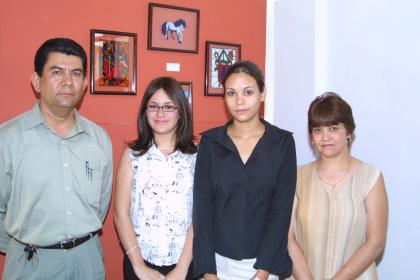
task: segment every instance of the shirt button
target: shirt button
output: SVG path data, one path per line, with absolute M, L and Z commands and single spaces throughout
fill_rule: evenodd
M 66 191 L 70 191 L 70 187 L 66 187 L 65 189 Z
M 66 167 L 67 169 L 68 165 L 67 163 L 66 163 L 64 163 L 64 167 Z
M 72 215 L 72 212 L 70 211 L 67 212 L 68 215 Z

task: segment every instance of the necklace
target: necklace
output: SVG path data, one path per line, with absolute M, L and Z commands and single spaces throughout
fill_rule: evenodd
M 351 165 L 352 167 L 352 162 L 350 162 L 347 168 L 345 173 L 344 174 L 340 179 L 333 183 L 328 182 L 322 178 L 322 177 L 319 172 L 318 166 L 316 166 L 316 171 L 318 176 L 320 180 L 331 187 L 332 187 L 332 191 L 335 191 L 336 186 L 343 181 L 349 172 L 350 170 Z
M 173 147 L 158 147 L 158 149 L 163 150 L 172 150 L 175 148 Z

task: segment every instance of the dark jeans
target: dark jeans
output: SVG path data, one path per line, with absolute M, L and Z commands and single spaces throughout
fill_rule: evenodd
M 138 280 L 137 276 L 136 276 L 130 261 L 126 254 L 124 257 L 123 263 L 124 279 L 127 280 Z M 161 274 L 166 275 L 175 268 L 176 265 L 164 266 L 156 266 L 146 261 L 144 261 L 147 266 L 160 272 Z M 192 263 L 189 268 L 188 273 L 186 277 L 186 280 L 193 280 L 193 278 Z

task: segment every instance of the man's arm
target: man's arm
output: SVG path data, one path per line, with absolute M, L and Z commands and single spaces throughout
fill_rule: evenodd
M 103 223 L 109 208 L 109 204 L 111 199 L 112 192 L 113 174 L 113 162 L 112 145 L 111 141 L 106 134 L 106 142 L 104 150 L 105 150 L 107 161 L 103 172 L 102 189 L 101 195 L 100 212 L 100 218 Z
M 11 178 L 12 174 L 10 170 L 10 165 L 6 158 L 6 154 L 4 150 L 4 147 L 0 147 L 0 252 L 6 252 L 10 239 L 10 237 L 4 228 L 4 221 L 6 214 L 8 201 L 10 196 L 10 186 Z

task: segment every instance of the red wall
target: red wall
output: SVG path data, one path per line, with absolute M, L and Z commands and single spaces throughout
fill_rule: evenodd
M 165 0 L 158 3 L 194 8 L 200 10 L 199 54 L 174 52 L 154 51 L 147 50 L 148 1 L 144 0 L 111 1 L 107 0 L 98 1 L 94 0 L 54 1 L 50 0 L 32 1 L 16 0 L 10 1 L 0 0 L 0 124 L 5 121 L 31 108 L 35 102 L 36 98 L 30 84 L 30 76 L 33 71 L 33 57 L 38 47 L 47 39 L 53 37 L 69 37 L 75 39 L 89 52 L 89 29 L 100 29 L 138 33 L 137 96 L 91 95 L 88 90 L 79 109 L 83 115 L 103 126 L 109 133 L 113 142 L 115 167 L 126 142 L 136 137 L 136 115 L 143 92 L 149 81 L 158 76 L 170 75 L 181 81 L 191 81 L 193 85 L 193 113 L 195 135 L 209 128 L 221 125 L 227 120 L 222 98 L 204 96 L 205 40 L 235 43 L 242 44 L 242 58 L 253 60 L 264 69 L 266 4 L 266 0 L 217 0 L 207 1 Z M 106 219 L 103 231 L 102 240 L 104 247 L 107 279 L 122 279 L 122 254 L 114 228 L 111 209 Z M 181 64 L 181 72 L 165 72 L 166 62 L 175 62 Z M 3 268 L 4 257 L 0 255 L 0 273 Z

